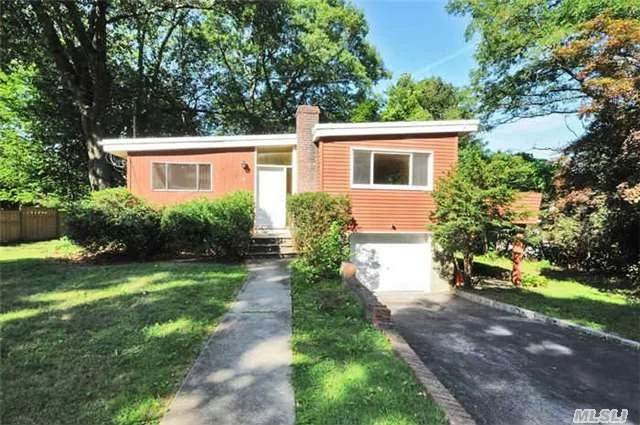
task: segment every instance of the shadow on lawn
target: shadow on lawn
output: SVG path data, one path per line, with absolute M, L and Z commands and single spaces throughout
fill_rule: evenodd
M 576 282 L 589 286 L 602 292 L 610 292 L 614 290 L 621 290 L 627 294 L 632 287 L 632 281 L 611 274 L 607 275 L 600 273 L 592 273 L 549 267 L 543 267 L 540 272 L 540 275 L 546 278 L 559 281 Z
M 314 285 L 293 287 L 294 309 L 294 380 L 296 391 L 296 422 L 302 424 L 386 425 L 399 424 L 439 424 L 444 422 L 441 412 L 416 382 L 411 370 L 393 352 L 383 334 L 367 323 L 361 308 L 340 282 L 321 282 Z M 327 302 L 332 298 L 340 302 Z
M 238 267 L 204 264 L 145 263 L 110 266 L 88 266 L 50 260 L 27 260 L 0 262 L 2 298 L 1 316 L 23 310 L 31 311 L 31 315 L 11 318 L 3 324 L 0 380 L 9 391 L 3 391 L 0 424 L 32 424 L 107 423 L 126 424 L 155 422 L 162 413 L 164 399 L 173 394 L 213 329 L 216 320 L 224 311 L 243 281 L 244 272 Z
M 493 287 L 484 289 L 478 293 L 507 303 L 513 304 L 551 316 L 567 320 L 604 331 L 611 332 L 630 339 L 640 340 L 640 303 L 624 304 L 611 303 L 604 300 L 600 301 L 582 296 L 578 296 L 570 298 L 557 298 L 550 296 L 546 296 L 540 293 L 508 287 L 504 288 Z
M 532 273 L 527 269 L 531 262 L 524 261 L 524 276 L 539 275 L 544 278 L 561 282 L 577 282 L 589 286 L 602 292 L 620 291 L 629 294 L 631 288 L 632 282 L 626 279 L 610 274 L 584 272 L 557 267 L 544 262 L 534 263 L 539 270 L 539 273 Z M 485 277 L 508 281 L 510 280 L 511 274 L 510 266 L 488 264 L 481 261 L 474 262 L 473 271 L 475 275 Z

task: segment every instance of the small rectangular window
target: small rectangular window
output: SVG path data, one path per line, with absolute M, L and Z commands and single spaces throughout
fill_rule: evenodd
M 199 164 L 199 173 L 198 171 L 199 176 L 198 191 L 211 191 L 211 164 Z
M 257 165 L 275 165 L 292 166 L 292 150 L 290 147 L 282 148 L 260 148 L 257 152 Z
M 428 186 L 429 182 L 428 180 L 429 154 L 419 153 L 413 153 L 412 181 L 412 185 L 417 186 Z
M 182 163 L 165 163 L 153 162 L 151 172 L 151 182 L 153 190 L 160 191 L 212 191 L 212 168 L 211 164 Z
M 370 171 L 371 152 L 369 151 L 355 150 L 353 153 L 354 156 L 353 161 L 353 183 L 358 184 L 370 184 L 370 180 L 371 170 Z
M 166 190 L 166 163 L 152 163 L 152 186 L 154 190 Z

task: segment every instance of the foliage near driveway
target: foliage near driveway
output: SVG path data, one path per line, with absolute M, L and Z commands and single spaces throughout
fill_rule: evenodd
M 612 332 L 624 337 L 640 341 L 640 298 L 627 292 L 613 291 L 609 281 L 603 276 L 576 273 L 551 265 L 546 261 L 534 261 L 526 260 L 523 264 L 524 288 L 518 289 L 511 286 L 483 288 L 480 294 L 500 301 L 529 309 L 551 316 L 567 320 L 602 331 Z M 508 273 L 512 262 L 507 258 L 486 255 L 475 259 L 478 264 Z
M 443 424 L 445 419 L 440 409 L 423 391 L 407 365 L 397 357 L 384 335 L 365 321 L 362 309 L 347 288 L 338 280 L 323 280 L 313 284 L 308 277 L 296 269 L 294 264 L 292 276 L 294 375 L 294 385 L 296 401 L 296 420 L 299 425 L 323 424 L 342 425 L 398 425 Z
M 71 243 L 52 242 L 0 247 L 1 286 L 0 323 L 2 327 L 2 360 L 0 368 L 0 380 L 3 385 L 0 424 L 127 424 L 156 423 L 170 398 L 188 370 L 220 316 L 234 298 L 247 273 L 241 266 L 200 263 L 149 262 L 114 265 L 87 265 L 55 260 L 50 255 L 73 253 L 76 249 Z

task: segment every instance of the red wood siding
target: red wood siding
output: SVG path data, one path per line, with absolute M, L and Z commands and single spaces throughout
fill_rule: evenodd
M 321 190 L 334 194 L 348 194 L 352 202 L 353 215 L 357 223 L 357 231 L 411 232 L 416 231 L 425 231 L 431 214 L 435 207 L 431 192 L 409 190 L 352 189 L 350 185 L 351 147 L 417 150 L 432 150 L 434 168 L 433 177 L 435 182 L 455 165 L 457 158 L 457 136 L 438 136 L 385 139 L 356 139 L 324 141 L 320 142 L 320 180 Z
M 254 184 L 254 163 L 255 157 L 253 148 L 236 149 L 209 151 L 173 152 L 129 152 L 127 175 L 128 187 L 131 192 L 157 205 L 168 205 L 186 201 L 199 197 L 215 198 L 233 191 L 242 190 L 248 190 L 253 192 Z M 151 183 L 151 162 L 180 162 L 209 163 L 213 168 L 212 192 L 187 191 L 153 191 Z M 249 170 L 245 171 L 240 165 L 243 160 L 249 165 Z
M 540 212 L 542 200 L 542 193 L 536 192 L 520 192 L 516 194 L 511 207 L 516 215 L 516 219 L 512 222 L 516 224 L 534 224 L 539 222 Z

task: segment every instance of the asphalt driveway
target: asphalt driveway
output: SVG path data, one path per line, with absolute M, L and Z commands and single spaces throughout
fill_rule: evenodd
M 570 330 L 536 322 L 450 295 L 389 294 L 379 298 L 391 309 L 395 327 L 424 362 L 476 420 L 478 424 L 497 425 L 549 425 L 572 424 L 574 409 L 583 408 L 629 409 L 628 423 L 639 424 L 640 390 L 640 351 Z

